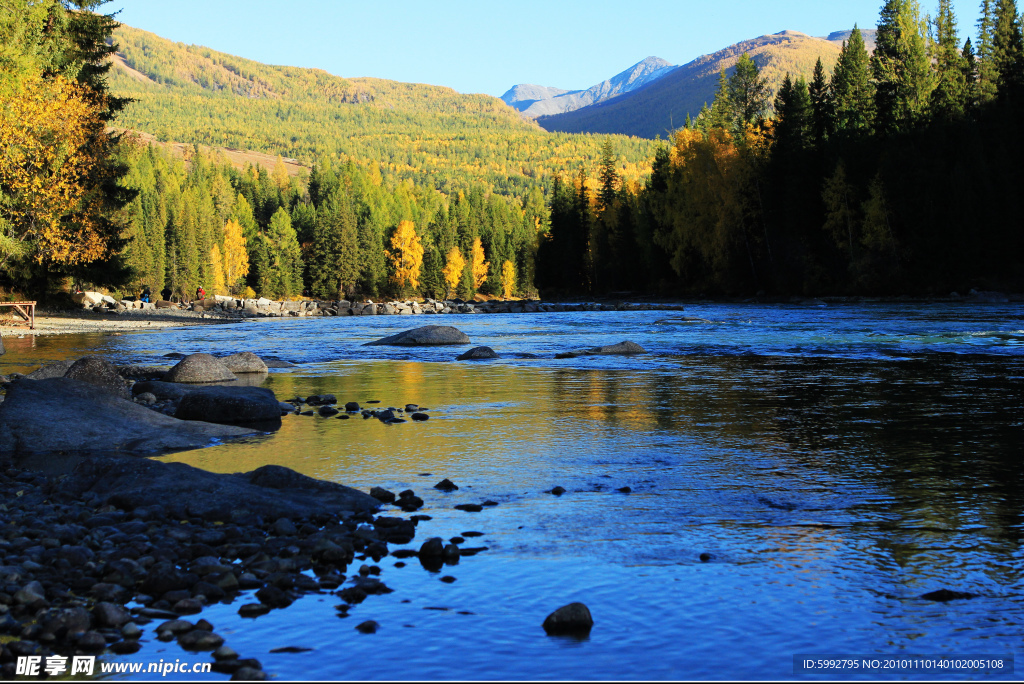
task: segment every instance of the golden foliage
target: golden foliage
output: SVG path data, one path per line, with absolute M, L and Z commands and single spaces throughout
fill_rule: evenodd
M 394 268 L 393 282 L 401 288 L 407 283 L 414 288 L 419 286 L 418 280 L 422 265 L 424 252 L 422 244 L 412 221 L 404 220 L 399 223 L 391 242 L 391 250 L 388 254 Z
M 273 180 L 278 189 L 282 191 L 287 191 L 290 186 L 290 180 L 287 169 L 284 163 L 282 156 L 278 154 L 278 156 L 273 169 Z
M 507 260 L 503 263 L 502 270 L 502 278 L 501 278 L 503 298 L 507 300 L 511 298 L 516 286 L 516 269 L 514 264 L 511 260 Z
M 219 245 L 215 244 L 211 248 L 209 261 L 210 263 L 210 272 L 212 280 L 211 294 L 226 294 L 225 273 L 224 275 L 223 260 Z
M 472 275 L 475 288 L 479 289 L 483 285 L 487 278 L 489 269 L 489 262 L 485 261 L 485 255 L 481 240 L 478 236 L 474 241 L 472 247 Z
M 458 285 L 462 277 L 466 263 L 461 251 L 456 247 L 452 247 L 447 256 L 446 264 L 442 272 L 449 291 L 454 290 Z
M 88 97 L 83 88 L 59 76 L 51 79 L 27 78 L 19 90 L 5 98 L 0 114 L 0 182 L 4 194 L 0 200 L 0 216 L 15 232 L 16 239 L 34 244 L 35 261 L 71 265 L 91 262 L 104 255 L 107 245 L 97 221 L 102 197 L 87 191 L 87 181 L 104 151 L 96 133 L 101 129 L 100 105 Z
M 227 287 L 231 288 L 237 285 L 238 281 L 248 275 L 250 267 L 246 243 L 242 226 L 233 219 L 229 219 L 224 228 L 223 270 Z

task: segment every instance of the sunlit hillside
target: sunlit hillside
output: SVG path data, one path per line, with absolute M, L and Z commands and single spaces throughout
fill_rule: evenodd
M 582 164 L 593 173 L 604 137 L 551 134 L 524 120 L 498 98 L 482 95 L 462 95 L 449 88 L 368 78 L 341 78 L 321 70 L 267 65 L 196 46 L 175 43 L 145 31 L 123 26 L 114 34 L 120 49 L 109 79 L 113 93 L 136 100 L 118 119 L 119 125 L 156 135 L 158 140 L 252 150 L 296 159 L 309 166 L 322 155 L 340 155 L 360 161 L 381 164 L 382 171 L 404 177 L 430 177 L 441 190 L 457 189 L 480 180 L 502 193 L 518 195 L 537 182 L 547 182 L 555 173 L 575 173 Z M 637 178 L 648 172 L 653 150 L 651 141 L 621 137 L 613 141 L 625 178 Z
M 651 138 L 662 136 L 683 124 L 688 114 L 695 117 L 704 104 L 713 102 L 720 71 L 732 69 L 742 54 L 747 53 L 755 60 L 773 93 L 787 74 L 806 76 L 809 80 L 817 60 L 821 59 L 828 75 L 831 71 L 841 51 L 841 41 L 816 38 L 794 31 L 783 32 L 741 42 L 677 68 L 666 76 L 642 88 L 614 99 L 571 112 L 537 119 L 540 125 L 551 131 L 633 135 Z

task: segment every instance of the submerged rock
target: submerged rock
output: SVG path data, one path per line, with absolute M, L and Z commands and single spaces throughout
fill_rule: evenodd
M 626 355 L 647 354 L 646 350 L 638 344 L 627 340 L 617 344 L 613 345 L 594 347 L 557 354 L 555 358 L 575 358 L 580 356 L 601 355 Z
M 498 354 L 491 348 L 487 346 L 482 346 L 471 349 L 455 359 L 459 361 L 474 360 L 482 360 L 495 359 L 499 358 Z
M 420 328 L 409 330 L 365 344 L 364 346 L 430 346 L 471 344 L 470 338 L 462 332 L 452 326 L 425 326 Z
M 235 424 L 256 423 L 280 423 L 281 408 L 273 392 L 267 389 L 242 386 L 238 387 L 208 386 L 187 392 L 181 399 L 175 413 L 176 418 L 189 421 L 200 420 L 215 423 Z
M 968 599 L 974 598 L 977 595 L 969 593 L 957 591 L 943 588 L 939 590 L 927 593 L 921 596 L 922 599 L 938 602 L 948 602 L 953 600 Z

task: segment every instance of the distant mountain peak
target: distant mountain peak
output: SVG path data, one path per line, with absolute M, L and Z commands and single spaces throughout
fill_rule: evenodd
M 500 97 L 507 104 L 520 111 L 525 118 L 533 118 L 572 111 L 616 97 L 622 94 L 634 91 L 662 77 L 675 68 L 672 64 L 658 57 L 650 56 L 609 79 L 586 90 L 567 91 L 549 87 L 525 84 L 515 86 Z

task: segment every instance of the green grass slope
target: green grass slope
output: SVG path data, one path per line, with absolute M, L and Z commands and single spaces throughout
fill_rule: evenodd
M 521 119 L 517 112 L 497 98 L 481 95 L 462 95 L 449 88 L 368 78 L 341 78 L 322 70 L 268 65 L 196 46 L 172 42 L 150 33 L 122 25 L 114 36 L 119 47 L 109 79 L 112 93 L 135 100 L 118 119 L 118 125 L 155 135 L 160 141 L 249 150 L 294 158 L 308 166 L 322 155 L 338 155 L 381 166 L 382 171 L 406 178 L 428 178 L 442 190 L 457 189 L 474 182 L 484 182 L 502 193 L 517 194 L 554 174 L 575 172 L 582 164 L 594 170 L 604 138 L 549 133 Z M 653 153 L 650 141 L 618 137 L 613 143 L 627 177 L 643 174 Z
M 648 138 L 667 137 L 671 131 L 682 126 L 688 114 L 695 117 L 704 104 L 713 102 L 720 70 L 733 68 L 741 55 L 746 52 L 754 59 L 773 91 L 780 85 L 786 73 L 811 77 L 817 59 L 821 58 L 827 73 L 831 72 L 841 50 L 841 43 L 789 31 L 785 31 L 735 44 L 711 55 L 704 56 L 677 69 L 661 79 L 636 91 L 602 103 L 559 115 L 538 118 L 537 123 L 547 130 L 569 133 L 618 134 Z

